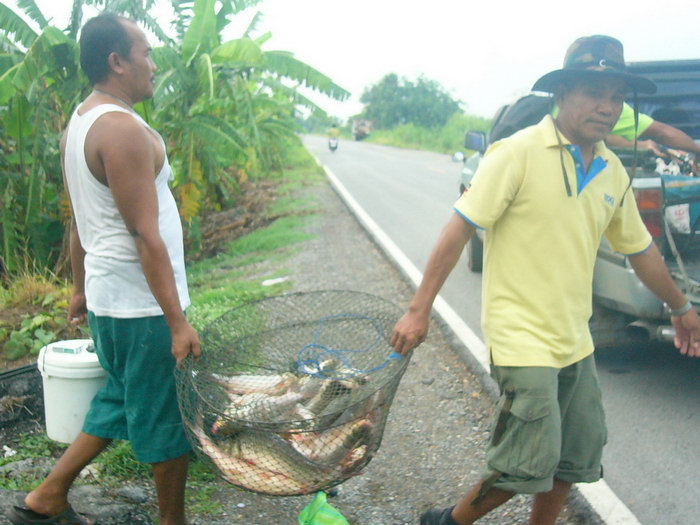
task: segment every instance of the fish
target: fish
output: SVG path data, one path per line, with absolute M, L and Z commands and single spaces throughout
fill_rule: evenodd
M 298 380 L 297 376 L 291 373 L 264 375 L 244 375 L 224 376 L 213 372 L 210 376 L 228 392 L 228 393 L 242 395 L 254 393 L 261 393 L 271 395 L 278 395 L 287 392 Z
M 351 450 L 340 462 L 340 466 L 345 475 L 347 475 L 355 470 L 367 456 L 369 447 L 366 445 L 362 445 Z
M 339 465 L 352 451 L 369 439 L 373 425 L 368 419 L 360 419 L 320 432 L 308 432 L 290 433 L 285 436 L 295 449 L 313 462 L 332 467 Z
M 241 421 L 264 423 L 279 423 L 293 417 L 293 412 L 300 401 L 304 400 L 304 394 L 292 391 L 282 395 L 275 396 L 259 393 L 246 394 L 235 400 L 226 408 L 222 416 L 219 416 L 213 424 L 211 429 L 213 433 L 220 437 L 228 436 L 239 427 Z
M 333 469 L 312 460 L 297 450 L 293 445 L 278 434 L 251 430 L 242 432 L 235 437 L 235 443 L 238 448 L 240 458 L 253 463 L 265 470 L 316 486 L 320 483 L 333 479 Z
M 220 445 L 212 441 L 204 432 L 201 427 L 189 424 L 189 427 L 200 443 L 202 452 L 208 456 L 226 481 L 232 484 L 252 491 L 270 495 L 285 495 L 306 494 L 314 488 L 303 479 L 297 479 L 282 472 L 270 470 L 261 466 L 249 459 L 240 455 L 240 447 L 233 441 L 229 440 L 225 441 Z M 265 457 L 263 452 L 253 454 L 258 461 L 264 461 Z
M 331 380 L 326 380 L 321 387 L 316 395 L 309 400 L 305 405 L 307 409 L 316 414 L 321 414 L 330 404 L 334 398 L 350 391 L 348 388 L 339 381 Z
M 238 426 L 237 422 L 280 423 L 292 422 L 299 418 L 303 422 L 302 426 L 308 426 L 307 422 L 314 418 L 314 414 L 307 408 L 303 406 L 302 402 L 318 397 L 322 389 L 326 387 L 327 381 L 311 376 L 307 376 L 291 381 L 278 375 L 278 386 L 283 382 L 287 387 L 287 391 L 273 395 L 260 391 L 241 394 L 226 390 L 230 403 L 221 416 L 217 418 L 211 428 L 211 432 L 219 437 L 224 437 L 234 432 Z M 242 383 L 238 383 L 236 387 L 240 392 Z M 238 376 L 242 377 L 256 377 L 254 376 Z M 272 385 L 272 380 L 267 386 Z M 268 387 L 264 390 L 270 391 Z

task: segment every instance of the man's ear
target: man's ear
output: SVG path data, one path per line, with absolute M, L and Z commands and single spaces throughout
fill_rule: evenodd
M 124 59 L 116 52 L 111 52 L 108 56 L 107 60 L 108 66 L 109 64 L 110 69 L 116 73 L 122 72 Z

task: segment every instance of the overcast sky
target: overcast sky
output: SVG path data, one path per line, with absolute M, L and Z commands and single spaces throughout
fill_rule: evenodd
M 490 117 L 500 105 L 527 91 L 539 76 L 561 66 L 566 48 L 577 36 L 606 33 L 623 41 L 627 61 L 700 58 L 700 4 L 695 0 L 588 0 L 575 3 L 558 0 L 426 0 L 264 0 L 253 9 L 241 14 L 227 36 L 231 38 L 239 36 L 254 13 L 261 10 L 264 17 L 258 28 L 259 32 L 271 31 L 272 37 L 263 48 L 267 50 L 280 49 L 293 52 L 295 56 L 323 72 L 352 93 L 352 98 L 341 104 L 318 96 L 313 99 L 331 114 L 345 118 L 362 110 L 359 98 L 363 90 L 391 72 L 413 79 L 421 74 L 442 84 L 453 97 L 462 101 L 468 113 Z M 66 21 L 72 0 L 35 0 L 45 14 L 56 18 L 59 26 Z M 165 26 L 171 18 L 163 13 Z M 0 0 L 9 5 L 14 2 Z

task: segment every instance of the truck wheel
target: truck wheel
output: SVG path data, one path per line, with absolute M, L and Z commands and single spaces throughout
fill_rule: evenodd
M 476 234 L 473 234 L 467 245 L 467 263 L 470 270 L 475 273 L 478 273 L 482 272 L 483 264 L 483 243 Z

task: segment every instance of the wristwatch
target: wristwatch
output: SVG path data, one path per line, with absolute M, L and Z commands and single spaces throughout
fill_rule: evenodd
M 672 316 L 677 316 L 675 317 L 681 316 L 691 310 L 693 307 L 692 303 L 688 300 L 685 305 L 676 309 L 672 309 L 669 307 L 671 317 Z

